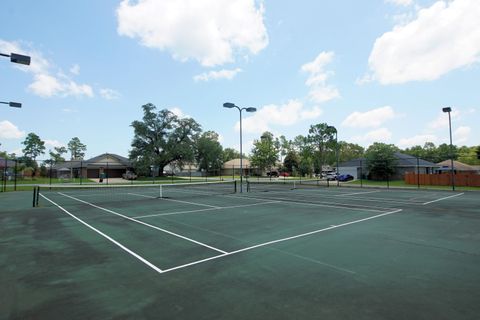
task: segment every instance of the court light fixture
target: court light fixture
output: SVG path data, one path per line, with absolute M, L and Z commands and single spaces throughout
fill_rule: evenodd
M 17 102 L 6 102 L 0 101 L 1 104 L 7 104 L 11 107 L 20 108 L 22 107 L 22 104 Z
M 234 103 L 227 102 L 223 104 L 224 109 L 225 108 L 236 108 L 239 110 L 240 120 L 240 193 L 244 192 L 243 191 L 243 163 L 242 144 L 242 111 L 251 112 L 256 112 L 257 110 L 256 108 L 252 107 L 247 107 L 241 108 L 235 105 Z
M 30 65 L 31 59 L 31 57 L 29 56 L 13 53 L 9 54 L 0 53 L 0 56 L 9 57 L 11 62 L 14 63 L 26 65 Z

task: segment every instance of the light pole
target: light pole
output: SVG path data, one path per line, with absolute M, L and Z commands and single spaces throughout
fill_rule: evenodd
M 9 57 L 11 62 L 14 63 L 26 65 L 30 65 L 31 60 L 30 56 L 22 55 L 14 53 L 8 54 L 0 53 L 0 56 Z M 0 102 L 0 103 L 4 104 L 8 104 L 10 107 L 21 108 L 21 103 L 13 102 Z
M 22 104 L 21 103 L 13 102 L 6 102 L 0 101 L 0 104 L 7 104 L 11 107 L 20 108 L 22 107 Z
M 242 160 L 243 156 L 242 151 L 242 111 L 244 110 L 247 112 L 256 112 L 256 108 L 250 107 L 245 108 L 241 108 L 232 103 L 227 102 L 223 104 L 224 109 L 225 108 L 236 108 L 239 110 L 240 118 L 240 193 L 244 192 L 243 191 L 243 165 Z
M 452 110 L 450 107 L 444 107 L 446 108 L 442 108 L 442 111 L 446 113 L 448 113 L 449 122 L 449 126 L 450 144 L 450 148 L 451 168 L 451 174 L 452 188 L 453 192 L 455 189 L 454 170 L 453 151 L 452 135 L 451 122 L 451 116 L 450 114 Z
M 337 186 L 339 186 L 339 182 L 338 178 L 339 174 L 339 156 L 338 139 L 338 132 L 336 128 L 332 126 L 328 126 L 327 129 L 334 130 L 335 134 L 335 139 L 336 157 L 336 166 L 337 182 Z

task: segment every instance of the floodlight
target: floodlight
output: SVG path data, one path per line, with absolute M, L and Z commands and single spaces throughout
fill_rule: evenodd
M 225 108 L 232 108 L 236 107 L 236 105 L 232 103 L 226 102 L 228 103 L 224 103 L 223 106 Z
M 441 111 L 446 112 L 450 112 L 453 110 L 449 107 L 446 107 L 441 109 L 443 110 Z

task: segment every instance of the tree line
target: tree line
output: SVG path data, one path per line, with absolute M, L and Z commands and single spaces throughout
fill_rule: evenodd
M 343 162 L 358 158 L 365 158 L 371 163 L 390 160 L 395 152 L 400 152 L 435 163 L 450 159 L 452 153 L 454 160 L 473 165 L 479 164 L 480 147 L 454 146 L 451 151 L 450 145 L 444 143 L 437 146 L 431 142 L 415 146 L 402 150 L 395 145 L 376 142 L 366 149 L 357 144 L 336 140 L 336 128 L 326 123 L 319 123 L 310 126 L 307 135 L 299 135 L 290 140 L 283 136 L 275 137 L 273 133 L 266 131 L 254 143 L 249 158 L 252 166 L 265 171 L 273 168 L 302 175 L 311 175 L 321 173 L 324 165 L 335 166 L 336 162 Z M 138 174 L 150 175 L 153 166 L 162 175 L 167 165 L 181 168 L 188 164 L 195 163 L 198 169 L 204 171 L 219 170 L 225 162 L 240 157 L 239 151 L 229 148 L 223 148 L 220 142 L 218 133 L 211 131 L 202 131 L 201 125 L 192 118 L 182 118 L 167 109 L 157 110 L 155 105 L 149 103 L 142 106 L 143 114 L 142 120 L 134 120 L 131 125 L 134 131 L 129 158 Z M 66 147 L 55 147 L 48 151 L 50 158 L 43 162 L 53 164 L 66 161 L 65 156 L 70 151 L 70 160 L 83 160 L 87 146 L 77 137 L 73 137 Z M 29 133 L 23 142 L 23 157 L 17 158 L 36 171 L 36 159 L 45 153 L 45 143 L 36 133 Z M 16 160 L 15 155 L 0 152 L 0 156 Z

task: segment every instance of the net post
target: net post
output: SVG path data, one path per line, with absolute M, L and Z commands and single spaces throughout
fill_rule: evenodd
M 37 186 L 36 199 L 36 201 L 35 206 L 38 207 L 39 201 L 39 196 L 40 186 Z
M 234 182 L 234 193 L 237 193 L 237 181 L 236 180 L 232 181 Z
M 159 187 L 159 197 L 162 198 L 163 198 L 163 191 L 162 184 L 160 184 Z
M 33 189 L 32 205 L 32 207 L 35 207 L 36 199 L 36 187 L 37 189 L 36 185 Z
M 14 191 L 17 191 L 17 164 L 18 160 L 17 159 L 13 160 L 15 161 L 14 176 Z
M 416 159 L 417 157 L 416 161 L 417 159 L 417 188 L 420 189 L 420 173 L 419 162 L 419 158 L 417 155 Z

